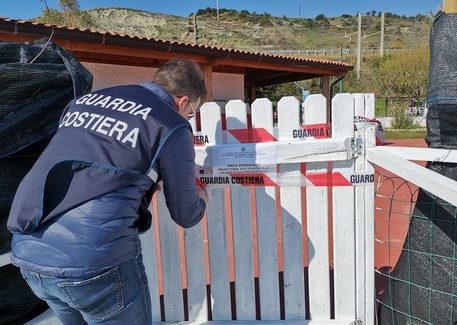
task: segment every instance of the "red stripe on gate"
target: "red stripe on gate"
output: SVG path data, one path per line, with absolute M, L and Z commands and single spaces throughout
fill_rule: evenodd
M 240 173 L 229 173 L 229 174 L 232 178 L 232 180 L 236 182 L 232 184 L 236 184 L 246 186 L 277 186 L 277 183 L 276 183 L 269 177 L 265 174 L 261 173 L 250 173 L 246 174 Z M 239 183 L 236 183 L 237 180 L 241 182 Z M 245 183 L 241 183 L 242 182 L 246 182 Z
M 344 177 L 341 173 L 337 172 L 335 173 L 317 173 L 307 174 L 305 175 L 310 182 L 315 186 L 352 186 L 352 183 Z
M 303 125 L 303 129 L 308 133 L 307 137 L 311 136 L 316 139 L 330 138 L 330 124 L 326 123 L 320 123 L 322 124 Z
M 277 139 L 266 130 L 263 128 L 256 128 L 252 129 L 237 129 L 227 130 L 230 134 L 236 138 L 240 143 L 251 143 L 268 142 L 277 141 Z

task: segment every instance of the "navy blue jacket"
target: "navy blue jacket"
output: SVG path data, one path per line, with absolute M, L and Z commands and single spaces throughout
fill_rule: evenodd
M 69 104 L 62 115 L 57 132 L 34 166 L 21 183 L 16 193 L 8 221 L 8 229 L 14 234 L 12 245 L 12 261 L 15 265 L 54 276 L 79 276 L 93 274 L 123 262 L 139 253 L 138 231 L 144 231 L 150 226 L 151 218 L 147 205 L 158 180 L 163 179 L 165 198 L 172 217 L 182 227 L 194 226 L 201 218 L 206 205 L 199 195 L 195 184 L 193 140 L 189 122 L 177 113 L 173 98 L 159 86 L 149 83 L 140 85 L 119 86 L 100 90 L 76 99 Z

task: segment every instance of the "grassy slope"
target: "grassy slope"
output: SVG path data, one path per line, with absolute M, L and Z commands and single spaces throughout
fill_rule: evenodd
M 311 19 L 285 18 L 260 15 L 244 15 L 234 12 L 225 12 L 220 15 L 220 23 L 217 22 L 215 15 L 209 14 L 197 15 L 198 43 L 255 51 L 274 50 L 333 49 L 348 48 L 354 49 L 356 45 L 357 20 L 356 16 L 335 17 L 322 21 L 318 21 Z M 86 11 L 92 23 L 91 27 L 119 33 L 147 37 L 151 37 L 189 42 L 194 42 L 194 32 L 193 17 L 184 17 L 152 13 L 144 11 L 120 8 L 105 8 Z M 407 48 L 428 42 L 428 33 L 431 21 L 427 18 L 419 20 L 396 18 L 386 18 L 385 48 Z M 368 35 L 378 32 L 380 27 L 380 18 L 376 16 L 364 16 L 362 33 Z M 363 48 L 379 47 L 379 33 L 364 39 Z M 340 58 L 340 54 L 335 54 L 335 58 Z

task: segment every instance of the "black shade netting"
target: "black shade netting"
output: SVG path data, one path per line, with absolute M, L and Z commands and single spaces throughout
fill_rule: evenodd
M 0 157 L 4 157 L 30 145 L 40 139 L 55 132 L 58 126 L 58 120 L 65 106 L 74 98 L 90 91 L 92 86 L 92 74 L 80 64 L 72 54 L 59 47 L 56 43 L 41 40 L 33 43 L 22 43 L 0 42 Z
M 6 228 L 6 224 L 13 199 L 16 191 L 22 179 L 31 168 L 49 141 L 52 136 L 48 136 L 43 139 L 12 155 L 6 157 L 0 158 L 0 240 L 0 255 L 7 253 L 11 250 L 11 246 L 10 246 L 12 235 Z
M 409 228 L 399 261 L 391 273 L 385 274 L 388 285 L 378 306 L 378 323 L 383 325 L 422 324 L 457 324 L 457 238 L 456 207 L 420 188 L 416 204 L 410 218 Z M 427 129 L 426 142 L 430 148 L 457 149 L 457 14 L 438 13 L 432 27 L 430 41 L 431 54 L 429 72 Z M 457 164 L 433 162 L 428 164 L 426 168 L 457 181 Z
M 66 105 L 73 99 L 90 91 L 92 86 L 92 76 L 73 55 L 51 42 L 42 40 L 32 43 L 22 43 L 0 42 L 0 256 L 11 251 L 11 235 L 5 227 L 13 198 L 20 182 L 33 165 L 57 129 L 59 119 Z M 0 324 L 23 324 L 44 311 L 48 306 L 36 297 L 21 276 L 18 268 L 10 264 L 0 267 L 0 281 L 2 281 L 0 293 Z
M 426 140 L 430 148 L 442 148 L 457 149 L 457 14 L 439 13 L 436 18 L 431 29 L 430 38 L 430 54 L 429 79 L 427 103 L 428 107 L 427 122 L 427 131 Z
M 456 244 L 457 236 L 456 207 L 421 189 L 420 188 L 415 206 L 410 218 L 408 234 L 404 243 L 401 255 L 393 271 L 389 273 L 381 274 L 387 284 L 384 294 L 378 305 L 378 324 L 386 325 L 421 324 L 457 324 L 457 248 Z M 432 163 L 427 168 L 453 179 L 457 181 L 457 169 L 454 164 Z
M 23 278 L 18 268 L 10 264 L 0 268 L 0 284 L 1 288 L 0 293 L 0 325 L 21 325 L 34 318 L 45 311 L 48 307 L 46 303 L 35 296 Z

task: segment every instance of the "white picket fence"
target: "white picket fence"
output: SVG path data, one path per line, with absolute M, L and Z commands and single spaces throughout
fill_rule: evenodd
M 190 229 L 181 229 L 171 220 L 162 192 L 156 195 L 151 206 L 154 220 L 153 228 L 141 237 L 143 253 L 152 301 L 152 312 L 154 323 L 164 320 L 172 324 L 227 324 L 233 322 L 240 324 L 262 323 L 269 324 L 374 324 L 374 190 L 372 181 L 362 186 L 293 186 L 208 186 L 209 200 L 204 221 Z M 248 106 L 241 101 L 229 101 L 225 108 L 227 131 L 223 130 L 221 108 L 215 103 L 205 103 L 201 109 L 201 131 L 195 131 L 196 122 L 192 121 L 195 134 L 209 143 L 196 146 L 196 164 L 204 171 L 221 168 L 221 157 L 242 150 L 256 153 L 254 161 L 265 165 L 265 159 L 269 161 L 268 173 L 278 171 L 282 175 L 326 175 L 330 179 L 335 175 L 373 174 L 373 168 L 366 160 L 365 151 L 375 145 L 375 124 L 354 131 L 354 116 L 374 117 L 374 94 L 337 94 L 332 101 L 331 138 L 294 137 L 304 126 L 327 124 L 327 103 L 323 95 L 313 95 L 307 98 L 301 110 L 300 103 L 293 97 L 284 97 L 278 103 L 278 124 L 274 126 L 272 103 L 267 99 L 257 99 L 250 108 L 253 129 L 261 134 L 273 136 L 276 141 L 249 144 L 235 136 L 237 131 L 248 128 Z M 48 313 L 28 324 L 52 324 Z

